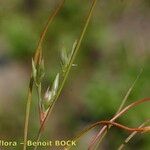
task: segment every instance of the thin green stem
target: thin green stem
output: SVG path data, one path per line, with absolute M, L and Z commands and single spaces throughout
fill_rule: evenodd
M 34 80 L 33 82 L 33 77 L 30 78 L 29 88 L 27 101 L 26 108 L 25 124 L 24 129 L 24 141 L 23 150 L 26 150 L 27 144 L 28 129 L 29 120 L 30 110 L 32 95 L 33 84 Z
M 40 54 L 42 57 L 42 45 L 47 32 L 50 25 L 53 21 L 56 16 L 63 6 L 65 2 L 65 0 L 62 0 L 61 2 L 51 15 L 49 17 L 47 22 L 41 35 L 39 40 L 35 55 L 34 56 L 34 60 L 36 64 L 37 62 Z
M 42 100 L 41 91 L 41 82 L 40 84 L 36 86 L 37 93 L 38 97 L 38 108 L 39 114 L 39 118 L 40 120 L 41 108 L 42 110 L 41 105 Z
M 35 65 L 36 65 L 41 62 L 42 56 L 42 44 L 48 29 L 49 25 L 50 25 L 57 14 L 62 7 L 65 1 L 66 0 L 62 0 L 61 4 L 60 4 L 54 12 L 50 16 L 46 25 L 42 33 L 39 41 L 38 44 L 37 48 L 35 52 L 34 59 Z M 24 141 L 23 150 L 26 150 L 27 149 L 27 145 L 28 131 L 29 122 L 30 110 L 31 105 L 32 97 L 33 86 L 34 82 L 32 74 L 31 75 L 29 83 L 29 86 L 28 95 L 26 107 L 25 121 L 24 128 Z
M 73 63 L 79 50 L 80 46 L 86 31 L 90 21 L 92 14 L 96 4 L 97 0 L 93 0 L 89 13 L 84 26 L 82 31 L 81 32 L 81 33 L 77 42 L 77 44 L 75 48 L 74 52 L 71 58 L 65 73 L 58 91 L 54 99 L 53 103 L 46 116 L 41 125 L 37 136 L 37 140 L 36 141 L 38 142 L 41 136 L 41 134 L 43 130 L 43 128 L 49 115 L 50 115 L 54 107 L 57 100 L 60 95 L 63 88 L 67 79 Z M 34 150 L 38 149 L 37 148 L 37 146 L 35 146 Z
M 121 105 L 120 105 L 118 110 L 116 114 L 120 112 L 124 106 L 128 98 L 136 83 L 140 77 L 143 71 L 143 69 L 141 69 L 141 70 L 137 76 L 135 80 L 127 92 L 122 102 L 121 101 Z

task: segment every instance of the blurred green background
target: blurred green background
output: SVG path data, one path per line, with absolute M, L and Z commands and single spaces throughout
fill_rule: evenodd
M 129 97 L 128 104 L 136 100 L 149 96 L 150 90 L 149 84 L 150 76 L 150 0 L 100 0 L 97 4 L 94 14 L 82 44 L 77 58 L 75 62 L 78 66 L 73 68 L 67 82 L 52 114 L 47 124 L 42 140 L 47 139 L 51 140 L 60 139 L 69 139 L 73 137 L 86 126 L 91 124 L 97 121 L 110 119 L 115 113 L 127 91 L 143 67 L 143 72 Z M 51 11 L 55 8 L 59 1 L 53 0 L 1 0 L 0 3 L 0 139 L 23 141 L 23 133 L 25 110 L 28 89 L 28 85 L 31 69 L 31 60 L 41 32 Z M 46 72 L 45 82 L 43 92 L 49 84 L 51 84 L 56 74 L 60 69 L 60 52 L 63 45 L 70 50 L 73 43 L 78 37 L 83 26 L 85 18 L 91 4 L 91 0 L 66 0 L 65 5 L 49 29 L 43 47 L 45 60 Z M 119 122 L 130 127 L 137 127 L 150 117 L 149 104 L 144 104 L 131 110 L 126 114 L 118 119 Z M 115 150 L 122 143 L 129 133 L 116 128 L 112 128 L 100 147 L 104 150 Z M 37 105 L 37 98 L 35 90 L 34 93 L 31 110 L 29 134 L 29 138 L 35 139 L 39 125 Z M 147 132 L 147 134 L 138 135 L 127 145 L 126 149 L 131 150 L 135 149 L 140 150 L 150 150 L 150 136 Z M 81 139 L 76 149 L 82 150 L 86 149 L 92 137 L 96 134 L 98 130 L 93 130 Z M 18 146 L 15 150 L 20 150 L 22 146 Z M 14 148 L 5 148 L 11 150 Z

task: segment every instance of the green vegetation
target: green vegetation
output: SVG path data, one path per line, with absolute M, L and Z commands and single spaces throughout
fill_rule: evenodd
M 28 131 L 28 138 L 35 139 L 38 131 L 38 139 L 66 139 L 75 137 L 87 126 L 103 120 L 110 120 L 116 113 L 124 97 L 142 68 L 142 72 L 133 88 L 127 96 L 125 105 L 129 105 L 138 100 L 149 96 L 149 85 L 150 69 L 149 65 L 150 53 L 149 36 L 150 32 L 149 25 L 149 3 L 147 0 L 143 1 L 137 0 L 136 2 L 132 1 L 98 1 L 95 8 L 93 17 L 90 16 L 87 20 L 86 15 L 92 2 L 83 0 L 82 4 L 79 0 L 66 1 L 56 18 L 55 16 L 58 10 L 53 10 L 60 2 L 46 0 L 42 2 L 38 1 L 26 1 L 13 0 L 11 6 L 7 0 L 1 4 L 0 13 L 1 20 L 0 29 L 0 70 L 1 78 L 0 83 L 3 81 L 10 81 L 10 83 L 5 82 L 6 86 L 0 84 L 0 89 L 5 89 L 0 94 L 2 99 L 1 103 L 0 112 L 1 123 L 0 127 L 1 131 L 1 138 L 18 140 L 22 142 L 23 138 L 23 129 L 24 115 L 26 103 L 26 89 L 30 72 L 32 72 L 29 86 L 28 104 L 26 118 L 26 125 L 24 133 L 24 141 L 26 141 Z M 149 102 L 135 108 L 122 115 L 116 122 L 129 127 L 138 127 L 149 118 L 150 114 L 149 109 Z M 113 127 L 103 139 L 100 144 L 101 148 L 106 150 L 111 148 L 116 149 L 121 145 L 129 134 L 127 131 Z M 132 138 L 125 148 L 129 149 L 141 149 L 148 150 L 150 146 L 149 139 L 149 134 L 138 134 Z M 86 134 L 79 140 L 80 149 L 86 149 L 97 134 L 101 130 L 97 127 Z M 44 33 L 37 46 L 36 46 L 39 36 L 48 14 L 52 14 L 49 19 L 50 28 Z M 34 52 L 35 54 L 31 67 L 31 59 Z M 104 123 L 109 126 L 114 125 L 109 122 Z M 89 26 L 83 39 L 88 22 Z M 19 146 L 15 149 L 19 150 L 23 148 Z M 7 103 L 12 107 L 8 109 Z M 49 120 L 47 114 L 51 114 Z M 80 48 L 80 51 L 76 57 L 77 52 Z M 33 51 L 37 47 L 36 52 Z M 14 88 L 10 87 L 14 84 Z

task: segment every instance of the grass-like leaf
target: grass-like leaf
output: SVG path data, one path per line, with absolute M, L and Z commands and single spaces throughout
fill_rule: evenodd
M 38 43 L 37 49 L 35 51 L 34 58 L 35 66 L 37 66 L 37 64 L 41 62 L 42 58 L 42 47 L 43 41 L 47 32 L 49 26 L 52 22 L 55 17 L 63 5 L 65 1 L 66 0 L 62 0 L 62 1 L 58 7 L 57 7 L 52 14 L 53 15 L 50 15 L 45 27 L 41 35 L 40 39 Z M 24 141 L 23 150 L 26 150 L 27 149 L 27 145 L 28 131 L 29 119 L 30 113 L 30 109 L 32 97 L 32 93 L 34 81 L 32 73 L 30 79 L 29 83 L 29 87 L 27 100 L 26 109 L 25 117 L 24 132 Z
M 119 147 L 118 150 L 122 150 L 125 146 L 125 144 L 126 146 L 128 142 L 129 144 L 129 142 L 138 132 L 139 131 L 135 131 L 129 135 L 125 140 Z M 150 122 L 150 119 L 148 119 L 148 120 L 143 123 L 143 124 L 139 126 L 139 129 L 146 125 L 146 124 Z
M 99 147 L 98 146 L 101 142 L 107 133 L 108 131 L 111 127 L 112 126 L 106 127 L 108 126 L 104 126 L 99 132 L 92 140 L 90 144 L 92 146 L 93 145 L 94 146 L 95 144 L 95 147 Z M 134 81 L 131 86 L 128 90 L 121 103 L 116 113 L 116 114 L 120 112 L 124 106 L 128 98 L 134 87 L 136 83 L 140 77 L 143 71 L 143 69 L 141 69 L 141 70 Z M 110 121 L 114 121 L 113 117 Z M 97 146 L 96 144 L 97 141 Z
M 50 115 L 52 111 L 59 96 L 60 95 L 63 88 L 67 79 L 72 66 L 75 59 L 78 51 L 79 51 L 80 46 L 86 31 L 90 21 L 92 14 L 96 4 L 97 0 L 93 0 L 92 3 L 91 7 L 86 20 L 85 25 L 84 25 L 80 35 L 74 48 L 73 55 L 72 53 L 71 58 L 68 65 L 63 77 L 62 82 L 61 82 L 57 93 L 53 101 L 53 103 L 49 110 L 48 111 L 48 112 L 40 127 L 37 137 L 37 140 L 36 141 L 38 142 L 41 136 L 41 134 L 43 130 L 43 128 L 49 115 Z M 37 148 L 37 146 L 35 146 L 34 150 L 38 149 Z
M 137 131 L 141 132 L 141 131 L 143 132 L 144 131 L 146 132 L 150 130 L 149 126 L 145 128 L 141 128 L 139 131 L 139 128 L 129 128 L 127 127 L 126 129 L 126 126 L 123 126 L 119 124 L 114 122 L 114 121 L 127 112 L 131 109 L 141 104 L 146 102 L 150 102 L 150 98 L 143 98 L 145 99 L 141 99 L 135 102 L 134 102 L 127 106 L 118 113 L 109 121 L 100 121 L 93 124 L 86 128 L 77 135 L 73 140 L 75 141 L 79 140 L 82 136 L 92 129 L 101 124 L 106 125 L 106 128 L 108 128 L 110 124 L 111 126 L 114 125 L 117 127 L 119 127 L 126 130 L 131 131 Z M 92 146 L 90 145 L 88 149 L 91 150 L 93 150 L 93 144 Z M 67 150 L 71 148 L 72 147 L 67 147 L 64 149 L 68 149 Z

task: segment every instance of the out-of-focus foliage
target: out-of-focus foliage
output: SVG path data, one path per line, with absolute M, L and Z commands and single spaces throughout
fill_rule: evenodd
M 67 138 L 72 136 L 85 126 L 99 120 L 110 119 L 117 110 L 125 94 L 141 69 L 143 67 L 143 72 L 132 92 L 129 98 L 128 103 L 132 102 L 141 98 L 149 96 L 149 92 L 150 69 L 149 65 L 150 55 L 150 4 L 149 0 L 110 0 L 102 0 L 98 2 L 94 15 L 87 32 L 76 61 L 78 67 L 73 67 L 70 77 L 52 115 L 50 120 L 47 125 L 45 133 L 45 138 L 52 139 Z M 5 138 L 14 139 L 15 137 L 21 140 L 22 138 L 27 87 L 29 72 L 31 65 L 31 58 L 36 47 L 41 32 L 51 11 L 59 1 L 49 0 L 6 0 L 1 2 L 0 11 L 0 91 L 1 103 L 0 118 L 1 122 L 0 126 L 1 136 Z M 85 17 L 89 7 L 90 1 L 86 0 L 81 1 L 79 0 L 67 0 L 64 7 L 50 28 L 43 45 L 47 75 L 45 81 L 45 87 L 53 82 L 57 71 L 61 67 L 60 51 L 64 45 L 67 49 L 71 48 L 73 43 L 77 38 L 84 23 Z M 126 125 L 137 127 L 150 116 L 149 105 L 144 104 L 127 113 L 118 120 Z M 128 134 L 118 129 L 112 129 L 103 144 L 103 149 L 117 148 Z M 29 136 L 34 138 L 39 124 L 37 106 L 37 97 L 34 96 L 32 106 Z M 150 146 L 148 133 L 145 135 L 138 135 L 131 143 L 127 149 L 141 149 L 148 150 Z M 7 108 L 7 103 L 10 103 L 11 109 Z M 86 138 L 83 142 L 87 143 Z M 93 136 L 95 132 L 90 135 Z

